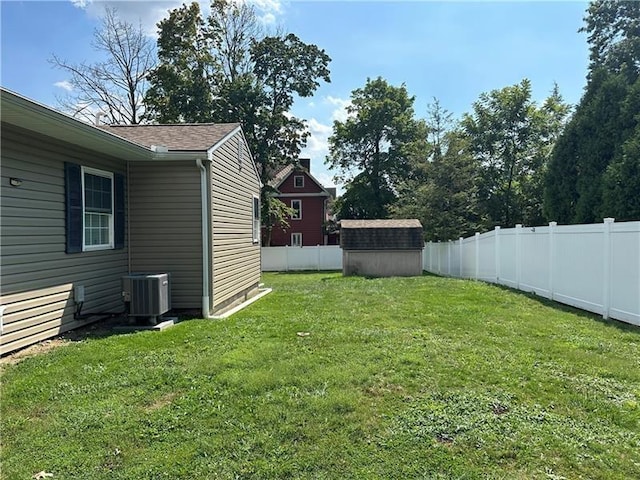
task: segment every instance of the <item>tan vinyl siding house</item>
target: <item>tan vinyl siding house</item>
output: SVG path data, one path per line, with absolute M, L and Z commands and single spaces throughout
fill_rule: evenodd
M 256 290 L 260 280 L 260 245 L 254 241 L 253 197 L 259 197 L 260 183 L 255 166 L 239 125 L 183 125 L 95 128 L 1 88 L 2 93 L 0 220 L 0 355 L 102 318 L 99 314 L 123 311 L 121 276 L 138 272 L 170 272 L 172 277 L 172 307 L 200 310 L 206 318 Z M 86 293 L 81 316 L 74 315 L 77 309 L 73 290 L 81 285 Z
M 249 151 L 246 148 L 242 132 L 238 131 L 223 145 L 213 153 L 211 168 L 211 197 L 213 250 L 212 265 L 215 290 L 213 298 L 214 311 L 245 295 L 240 292 L 250 292 L 258 287 L 256 280 L 261 276 L 260 250 L 257 248 L 259 234 L 252 229 L 253 207 L 254 198 L 260 198 L 255 189 L 256 180 Z M 239 244 L 236 238 L 247 239 Z M 254 239 L 254 232 L 258 237 Z
M 132 162 L 129 168 L 129 176 L 132 187 L 130 194 L 130 227 L 131 271 L 136 272 L 146 272 L 150 271 L 171 272 L 172 288 L 172 307 L 177 308 L 193 308 L 200 305 L 202 294 L 202 251 L 200 181 L 199 169 L 193 164 L 186 168 L 182 162 L 166 162 L 158 168 L 149 169 L 148 162 Z
M 5 306 L 0 341 L 0 353 L 4 353 L 56 335 L 61 332 L 86 324 L 88 320 L 74 320 L 73 285 L 85 285 L 87 299 L 84 308 L 88 311 L 114 311 L 122 309 L 120 278 L 127 273 L 127 249 L 92 251 L 78 256 L 65 254 L 65 194 L 64 161 L 74 161 L 95 168 L 123 173 L 126 167 L 124 161 L 86 150 L 52 138 L 3 124 L 2 128 L 1 169 L 0 227 L 1 269 L 1 305 Z M 10 185 L 10 178 L 21 179 L 22 183 L 18 188 Z

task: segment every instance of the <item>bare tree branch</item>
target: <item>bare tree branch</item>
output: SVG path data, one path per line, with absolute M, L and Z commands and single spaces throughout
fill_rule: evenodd
M 156 59 L 154 44 L 144 33 L 141 25 L 135 26 L 118 18 L 117 9 L 106 7 L 101 27 L 95 31 L 92 45 L 95 51 L 104 55 L 107 59 L 94 63 L 85 63 L 74 64 L 54 54 L 49 61 L 56 67 L 67 73 L 70 77 L 68 81 L 72 87 L 71 93 L 56 99 L 61 106 L 75 116 L 93 122 L 95 113 L 99 111 L 106 113 L 106 122 L 113 124 L 139 124 L 144 114 L 143 98 L 148 87 L 147 74 L 155 67 Z

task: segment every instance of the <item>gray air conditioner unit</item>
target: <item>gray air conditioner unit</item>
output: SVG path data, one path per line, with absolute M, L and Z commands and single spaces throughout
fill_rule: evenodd
M 170 273 L 164 273 L 152 274 L 148 273 L 137 273 L 122 277 L 122 293 L 124 301 L 129 303 L 129 315 L 140 317 L 157 317 L 167 312 L 171 309 L 170 291 Z

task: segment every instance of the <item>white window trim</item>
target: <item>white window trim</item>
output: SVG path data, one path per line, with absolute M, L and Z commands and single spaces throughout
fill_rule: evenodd
M 253 244 L 259 244 L 260 242 L 261 227 L 260 216 L 260 197 L 256 195 L 252 195 L 252 240 Z M 256 213 L 255 209 L 256 201 L 257 199 L 257 206 L 258 204 L 257 211 L 258 216 L 256 220 Z
M 114 177 L 113 173 L 89 167 L 81 166 L 82 194 L 82 251 L 94 251 L 114 249 Z M 100 245 L 86 245 L 85 213 L 85 173 L 109 178 L 111 182 L 111 213 L 109 216 L 109 243 Z
M 294 188 L 304 188 L 304 182 L 305 178 L 304 175 L 294 175 Z M 297 185 L 296 182 L 297 179 L 301 179 L 302 181 L 301 185 Z
M 299 208 L 297 209 L 298 215 L 297 217 L 293 216 L 292 214 L 291 219 L 294 220 L 302 220 L 302 200 L 300 199 L 292 199 L 291 202 L 291 208 L 294 208 L 294 202 L 299 202 Z
M 302 233 L 295 232 L 297 233 L 291 233 L 291 246 L 298 247 L 302 247 L 303 243 L 302 242 Z M 295 244 L 297 243 L 293 239 L 297 237 L 299 238 L 299 244 Z

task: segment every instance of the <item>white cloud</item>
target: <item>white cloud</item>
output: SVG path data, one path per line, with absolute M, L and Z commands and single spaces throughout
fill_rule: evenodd
M 283 9 L 282 1 L 278 0 L 249 0 L 249 3 L 253 4 L 258 9 L 262 11 L 267 12 L 282 13 Z
M 332 176 L 329 174 L 325 172 L 320 172 L 316 174 L 315 173 L 314 176 L 324 187 L 334 187 L 336 186 Z
M 336 107 L 333 111 L 331 115 L 331 120 L 344 122 L 349 116 L 347 109 L 351 104 L 351 99 L 343 99 L 336 97 L 330 96 L 325 97 L 325 102 L 331 105 Z
M 167 17 L 169 11 L 180 7 L 184 4 L 184 0 L 147 0 L 143 1 L 121 0 L 70 0 L 75 7 L 82 9 L 92 18 L 102 18 L 106 7 L 111 7 L 117 9 L 120 18 L 135 25 L 141 24 L 144 31 L 149 37 L 157 37 L 157 25 L 159 21 Z M 274 26 L 278 20 L 284 13 L 283 2 L 279 0 L 233 0 L 240 2 L 245 1 L 255 6 L 258 19 L 266 26 Z M 210 11 L 210 0 L 198 0 L 203 17 L 209 16 Z
M 312 118 L 307 122 L 309 129 L 310 135 L 307 140 L 307 145 L 304 150 L 308 152 L 308 156 L 312 158 L 320 158 L 323 162 L 328 152 L 328 139 L 332 131 L 332 127 L 321 123 L 314 118 Z
M 311 118 L 307 122 L 309 129 L 310 135 L 307 140 L 307 145 L 301 152 L 300 157 L 305 158 L 310 158 L 312 163 L 311 172 L 325 187 L 337 186 L 332 175 L 324 163 L 329 151 L 328 139 L 332 132 L 332 127 L 322 123 L 315 118 Z M 341 185 L 337 185 L 339 195 L 344 191 Z
M 54 86 L 58 87 L 70 92 L 71 91 L 73 90 L 73 85 L 72 87 L 71 83 L 66 80 L 62 80 L 64 81 L 59 81 L 54 83 Z
M 142 1 L 120 0 L 70 0 L 76 7 L 84 10 L 90 18 L 102 18 L 107 7 L 114 8 L 117 10 L 119 18 L 134 25 L 140 24 L 146 35 L 152 37 L 156 37 L 158 28 L 157 25 L 159 21 L 167 17 L 170 10 L 181 7 L 184 2 L 179 0 L 156 0 Z M 210 10 L 209 1 L 199 1 L 202 13 L 206 16 Z
M 265 25 L 274 25 L 276 22 L 276 18 L 274 14 L 272 13 L 267 13 L 257 18 Z

